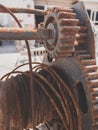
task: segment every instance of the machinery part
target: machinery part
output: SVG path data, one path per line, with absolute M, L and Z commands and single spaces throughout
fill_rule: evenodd
M 37 39 L 38 40 L 43 39 L 41 40 L 45 40 L 53 38 L 53 31 L 49 29 L 40 29 L 26 28 L 12 28 L 0 27 L 0 39 L 3 40 L 9 40 L 7 39 L 12 40 L 18 40 L 16 39 L 21 40 L 25 40 L 23 39 L 30 40 L 36 40 Z
M 38 15 L 42 15 L 42 16 L 47 14 L 47 11 L 43 11 L 45 10 L 41 11 L 43 10 L 34 9 L 20 8 L 7 8 L 10 10 L 14 13 L 28 13 Z M 2 9 L 3 8 L 0 8 L 0 13 L 9 13 L 7 11 Z M 1 4 L 0 6 L 1 7 Z
M 78 129 L 80 130 L 81 124 L 79 109 L 77 102 L 69 87 L 67 85 L 59 76 L 57 73 L 58 69 L 57 72 L 53 71 L 57 68 L 54 69 L 47 66 L 43 64 L 38 64 L 37 66 L 33 68 L 33 75 L 32 79 L 34 82 L 34 91 L 35 89 L 34 95 L 35 103 L 34 108 L 35 124 L 37 125 L 40 123 L 48 121 L 49 123 L 51 120 L 54 125 L 54 123 L 53 122 L 58 121 L 60 122 L 63 129 L 70 130 Z M 29 76 L 28 72 L 26 72 L 21 75 L 17 75 L 16 77 L 12 77 L 8 79 L 4 82 L 0 82 L 0 103 L 1 101 L 0 108 L 0 128 L 2 128 L 2 130 L 5 130 L 9 128 L 10 130 L 17 129 L 30 128 L 32 125 L 31 118 L 30 99 L 30 91 Z M 67 103 L 70 102 L 70 104 Z M 11 105 L 8 104 L 13 104 Z
M 96 66 L 95 54 L 94 45 L 94 37 L 90 34 L 93 34 L 89 20 L 85 14 L 86 14 L 85 8 L 81 2 L 71 6 L 74 8 L 75 14 L 72 9 L 67 9 L 54 8 L 49 11 L 47 17 L 45 21 L 45 26 L 46 30 L 48 29 L 53 30 L 55 36 L 54 39 L 46 41 L 46 45 L 48 53 L 49 53 L 53 59 L 55 56 L 55 61 L 48 64 L 52 67 L 48 67 L 42 64 L 41 66 L 37 65 L 33 70 L 32 75 L 33 73 L 33 79 L 35 84 L 43 90 L 42 94 L 39 88 L 39 94 L 35 93 L 38 99 L 34 99 L 42 103 L 42 99 L 37 96 L 42 95 L 45 93 L 48 99 L 44 98 L 46 105 L 48 101 L 48 103 L 52 106 L 50 111 L 55 110 L 57 115 L 55 116 L 53 115 L 49 117 L 45 118 L 45 120 L 50 120 L 54 119 L 59 120 L 62 126 L 62 129 L 71 130 L 97 130 L 98 128 L 98 86 L 97 88 L 98 82 L 98 76 L 97 72 L 98 66 Z M 16 123 L 14 123 L 17 119 L 17 128 L 21 128 L 30 127 L 29 121 L 30 119 L 29 115 L 30 114 L 26 115 L 27 110 L 25 100 L 18 98 L 17 91 L 21 91 L 24 97 L 26 98 L 24 88 L 29 85 L 27 82 L 26 86 L 24 82 L 28 81 L 30 78 L 24 80 L 24 75 L 27 77 L 28 73 L 24 73 L 21 77 L 20 75 L 15 78 L 8 79 L 7 81 L 1 82 L 1 86 L 6 85 L 11 86 L 9 87 L 0 87 L 1 91 L 1 100 L 0 102 L 5 101 L 3 102 L 9 103 L 5 97 L 5 100 L 2 100 L 4 96 L 8 95 L 9 89 L 15 82 L 16 87 L 14 87 L 14 93 L 17 95 L 12 94 L 8 99 L 12 101 L 12 103 L 14 98 L 17 102 L 17 106 L 13 106 L 14 109 L 12 109 L 12 106 L 7 104 L 8 112 L 3 103 L 1 104 L 0 108 L 2 108 L 2 112 L 0 114 L 1 121 L 0 121 L 2 130 L 5 126 L 5 129 L 11 128 L 12 129 L 16 127 Z M 36 126 L 39 123 L 44 121 L 44 115 L 45 117 L 44 109 L 42 104 L 36 104 L 35 107 Z M 7 119 L 7 123 L 4 123 L 3 120 L 6 117 L 5 114 L 11 111 L 11 114 L 9 114 Z M 42 111 L 38 113 L 36 112 L 40 107 Z M 16 108 L 18 111 L 18 115 L 13 116 L 16 112 Z M 25 107 L 25 108 L 22 114 L 21 107 Z M 64 47 L 64 52 L 60 47 L 60 46 Z M 79 26 L 80 27 L 76 26 L 79 20 Z M 65 46 L 69 47 L 68 52 Z M 73 47 L 75 56 L 73 56 Z M 64 37 L 68 35 L 68 39 Z M 10 118 L 12 122 L 8 122 Z M 91 36 L 90 40 L 87 38 Z M 71 47 L 68 46 L 72 43 Z M 12 121 L 13 117 L 15 121 Z M 76 43 L 73 41 L 77 40 Z M 76 17 L 79 19 L 77 21 Z M 20 83 L 22 87 L 20 88 Z M 19 105 L 19 100 L 21 102 Z M 49 108 L 44 108 L 47 110 Z M 64 41 L 65 42 L 59 42 Z M 37 87 L 34 88 L 37 89 Z M 52 69 L 49 68 L 54 68 Z
M 90 111 L 92 122 L 92 130 L 95 129 L 93 130 L 97 130 L 98 128 L 98 100 L 97 102 L 98 96 L 98 76 L 97 72 L 98 66 L 96 64 L 96 59 L 92 58 L 92 57 L 87 50 L 81 47 L 82 48 L 77 48 L 77 57 L 81 66 L 83 73 L 83 74 L 86 78 L 87 87 L 85 88 L 87 93 L 88 92 L 90 93 L 86 96 L 88 96 L 88 102 L 90 103 L 89 108 L 90 106 Z
M 51 8 L 46 16 L 44 25 L 46 29 L 49 29 L 54 30 L 54 38 L 52 39 L 46 40 L 46 45 L 47 51 L 52 58 L 63 57 L 68 56 L 72 56 L 74 52 L 74 42 L 76 39 L 76 33 L 78 32 L 79 28 L 79 26 L 77 26 L 78 22 L 78 19 L 76 19 L 76 13 L 73 12 L 73 9 L 65 9 L 57 8 L 53 8 L 52 10 Z
M 84 38 L 81 38 L 78 42 L 78 46 L 76 48 L 77 58 L 81 67 L 82 72 L 85 77 L 86 83 L 84 90 L 85 89 L 86 96 L 88 100 L 89 107 L 88 111 L 90 112 L 91 120 L 92 124 L 91 122 L 91 127 L 89 129 L 93 130 L 97 130 L 98 128 L 98 100 L 97 102 L 98 96 L 98 78 L 97 73 L 98 65 L 96 65 L 95 50 L 95 44 L 94 33 L 92 27 L 92 26 L 89 21 L 89 19 L 86 13 L 86 10 L 83 3 L 77 3 L 74 7 L 76 10 L 78 18 L 81 20 L 82 24 L 81 26 L 83 25 L 87 26 L 86 27 L 84 31 L 80 29 L 79 33 L 86 34 Z M 81 15 L 80 17 L 78 9 L 79 10 L 81 11 L 83 15 Z
M 54 64 L 59 67 L 57 68 L 62 68 L 63 72 L 66 73 L 66 77 L 68 78 L 67 84 L 68 82 L 68 87 L 69 85 L 74 92 L 74 87 L 72 87 L 72 84 L 76 84 L 73 86 L 75 86 L 76 96 L 80 109 L 81 113 L 81 123 L 82 121 L 81 129 L 84 130 L 97 130 L 98 128 L 98 87 L 98 78 L 97 74 L 98 66 L 96 65 L 95 52 L 95 46 L 94 33 L 92 29 L 92 25 L 90 24 L 88 16 L 87 16 L 85 8 L 83 3 L 81 2 L 80 2 L 73 5 L 72 6 L 79 20 L 78 26 L 79 24 L 80 28 L 77 34 L 76 35 L 76 43 L 74 43 L 75 51 L 75 57 L 69 57 L 71 58 L 65 57 L 64 56 L 61 60 L 60 58 L 56 59 L 53 63 L 50 64 Z M 48 48 L 48 52 L 50 53 L 51 51 L 52 50 Z M 67 29 L 63 32 L 66 33 Z M 51 19 L 49 22 L 50 25 L 51 21 Z M 51 47 L 51 46 L 51 44 L 50 45 L 49 47 Z M 56 49 L 56 46 L 55 47 Z
M 79 2 L 77 3 L 72 5 L 72 7 L 77 15 L 77 19 L 78 18 L 80 22 L 79 23 L 80 28 L 81 28 L 79 32 L 80 33 L 87 34 L 87 38 L 83 37 L 85 38 L 81 37 L 82 38 L 78 40 L 81 42 L 82 47 L 86 48 L 89 52 L 91 54 L 92 58 L 95 58 L 95 47 L 96 49 L 95 44 L 96 43 L 95 40 L 94 27 L 90 21 L 89 16 L 88 16 L 86 8 L 84 3 L 83 2 Z
M 74 44 L 75 49 L 75 53 L 74 57 L 70 57 L 70 58 L 67 57 L 56 59 L 54 63 L 51 63 L 59 68 L 66 74 L 67 80 L 66 82 L 72 91 L 76 94 L 76 98 L 78 102 L 80 110 L 81 116 L 81 129 L 84 130 L 97 130 L 98 128 L 98 100 L 97 102 L 98 96 L 98 78 L 97 74 L 98 66 L 96 65 L 95 52 L 95 48 L 94 33 L 92 30 L 91 24 L 90 24 L 88 16 L 87 16 L 84 4 L 81 2 L 74 4 L 72 7 L 76 13 L 77 14 L 77 18 L 79 18 L 79 23 L 80 29 L 78 33 L 76 34 L 77 36 L 77 42 L 78 43 Z

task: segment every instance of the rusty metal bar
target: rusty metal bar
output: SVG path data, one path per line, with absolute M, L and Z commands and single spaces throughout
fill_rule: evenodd
M 38 15 L 46 15 L 47 13 L 47 11 L 37 9 L 33 9 L 21 8 L 7 8 L 10 10 L 14 13 L 28 13 Z M 7 10 L 5 10 L 1 8 L 0 9 L 0 13 L 8 13 Z
M 0 27 L 0 40 L 45 40 L 53 38 L 53 31 L 49 29 L 41 29 L 27 28 L 14 28 L 4 27 Z

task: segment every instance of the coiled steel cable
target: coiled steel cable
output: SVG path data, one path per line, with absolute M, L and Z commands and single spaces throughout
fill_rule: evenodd
M 70 111 L 69 112 L 70 108 L 69 110 L 69 104 L 67 100 L 66 99 L 66 98 L 63 87 L 60 83 L 59 80 L 56 79 L 56 78 L 52 71 L 51 71 L 46 67 L 45 66 L 43 67 L 40 65 L 39 65 L 34 68 L 36 73 L 38 69 L 39 70 L 43 68 L 44 71 L 45 69 L 46 73 L 50 74 L 50 78 L 51 76 L 53 81 L 51 82 L 53 82 L 52 85 L 53 87 L 55 84 L 53 83 L 56 83 L 56 88 L 57 87 L 58 87 L 58 91 L 56 92 L 57 94 L 59 90 L 59 96 L 58 97 L 64 110 L 64 112 L 66 117 L 67 123 L 68 121 L 67 125 L 71 124 L 70 125 L 70 128 L 73 128 L 72 124 L 73 126 L 73 123 Z M 52 86 L 51 89 L 54 91 L 55 94 L 55 87 L 54 90 Z M 54 76 L 55 78 L 54 80 L 53 80 Z M 48 79 L 49 81 L 52 79 Z
M 65 83 L 52 68 L 46 65 L 38 63 L 34 62 L 36 63 L 32 63 L 32 64 L 36 64 L 36 66 L 32 68 L 33 72 L 33 76 L 32 78 L 34 83 L 38 84 L 38 85 L 48 97 L 51 103 L 54 107 L 57 113 L 63 124 L 62 124 L 64 128 L 66 128 L 68 130 L 70 127 L 70 130 L 74 130 L 75 129 L 80 130 L 81 122 L 79 111 L 79 108 L 74 96 L 71 92 L 69 88 L 67 87 Z M 45 120 L 46 120 L 44 116 L 46 114 L 42 111 L 44 110 L 44 106 L 39 104 L 36 104 L 38 105 L 34 107 L 39 107 L 41 112 L 35 113 L 35 124 L 37 124 Z M 43 99 L 45 98 L 40 98 L 42 94 L 42 93 L 39 92 L 39 99 L 36 101 L 40 100 L 43 105 Z M 7 75 L 9 75 L 15 73 L 15 71 L 18 72 L 20 72 L 16 70 L 19 68 L 19 67 L 16 67 L 12 72 Z M 21 72 L 21 73 L 29 78 L 28 72 Z M 48 77 L 43 74 L 41 74 L 41 71 L 47 74 L 48 76 Z M 52 87 L 56 85 L 56 88 L 54 88 Z M 56 100 L 59 102 L 59 104 L 57 104 Z M 28 65 L 26 64 L 28 63 L 24 64 L 24 65 Z M 20 66 L 24 66 L 23 65 L 19 66 L 22 67 Z M 48 87 L 48 88 L 46 87 L 47 85 Z M 56 99 L 55 99 L 54 97 L 56 97 Z M 37 92 L 39 91 L 38 89 Z M 35 94 L 36 96 L 36 91 Z M 66 113 L 67 111 L 67 115 Z M 70 123 L 69 121 L 70 119 Z M 76 116 L 73 116 L 74 115 Z
M 67 104 L 66 105 L 68 105 L 70 101 L 71 102 L 72 101 L 74 102 L 75 108 L 77 110 L 77 113 L 78 113 L 79 109 L 78 109 L 78 104 L 76 104 L 76 101 L 72 99 L 74 99 L 74 97 L 73 98 L 70 98 L 70 97 L 72 97 L 72 94 L 70 93 L 70 90 L 68 90 L 67 86 L 65 89 L 67 88 L 67 91 L 69 91 L 68 93 L 70 93 L 69 95 L 70 95 L 69 98 L 67 98 L 68 95 L 66 97 L 64 97 L 65 100 L 67 99 L 67 102 L 66 102 Z M 57 78 L 57 81 L 59 81 L 59 84 L 60 84 L 60 80 L 61 80 L 61 82 L 63 84 L 62 87 L 66 86 L 64 85 L 64 81 L 62 79 L 60 79 L 60 77 L 58 77 L 58 75 L 53 71 L 53 69 L 52 70 L 49 68 L 47 69 L 48 73 L 52 72 L 52 74 L 54 74 L 54 77 Z M 80 118 L 80 115 L 78 115 L 77 119 L 78 118 L 78 122 L 80 127 L 81 126 L 81 118 Z M 66 91 L 65 92 L 63 88 L 62 89 L 63 91 L 61 91 L 61 88 L 59 92 L 61 91 L 62 92 L 66 93 L 65 95 L 67 94 Z M 71 118 L 73 118 L 75 113 L 74 112 Z M 73 124 L 76 124 L 76 122 L 73 122 Z M 70 113 L 72 114 L 70 110 Z M 44 69 L 45 67 L 43 68 Z M 81 128 L 78 128 L 81 129 Z M 72 121 L 72 120 L 70 119 Z M 39 67 L 40 68 L 40 67 Z M 38 69 L 38 68 L 37 69 Z M 52 77 L 53 77 L 53 76 Z M 58 84 L 58 83 L 57 84 Z M 61 86 L 60 87 L 61 87 Z M 63 95 L 64 96 L 64 95 Z M 62 99 L 63 100 L 63 99 Z M 73 111 L 73 110 L 72 110 Z M 68 111 L 67 111 L 68 112 Z M 74 120 L 73 120 L 74 121 Z M 72 128 L 72 127 L 71 127 Z

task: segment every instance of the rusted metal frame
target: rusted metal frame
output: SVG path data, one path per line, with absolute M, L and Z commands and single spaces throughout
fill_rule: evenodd
M 31 28 L 33 29 L 29 28 L 14 28 L 0 27 L 0 40 L 45 40 L 53 38 L 53 31 L 49 29 L 35 29 Z
M 10 10 L 14 13 L 28 13 L 42 16 L 47 14 L 47 11 L 37 9 L 33 9 L 21 8 L 7 8 Z M 0 13 L 9 13 L 7 11 L 2 9 L 3 8 L 0 8 Z M 1 7 L 1 4 L 0 6 Z

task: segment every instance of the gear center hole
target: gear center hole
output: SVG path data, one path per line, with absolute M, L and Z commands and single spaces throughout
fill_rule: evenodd
M 86 114 L 88 112 L 88 108 L 86 96 L 85 91 L 83 87 L 83 84 L 79 81 L 76 85 L 78 97 L 78 100 L 80 108 L 82 111 L 82 112 Z

